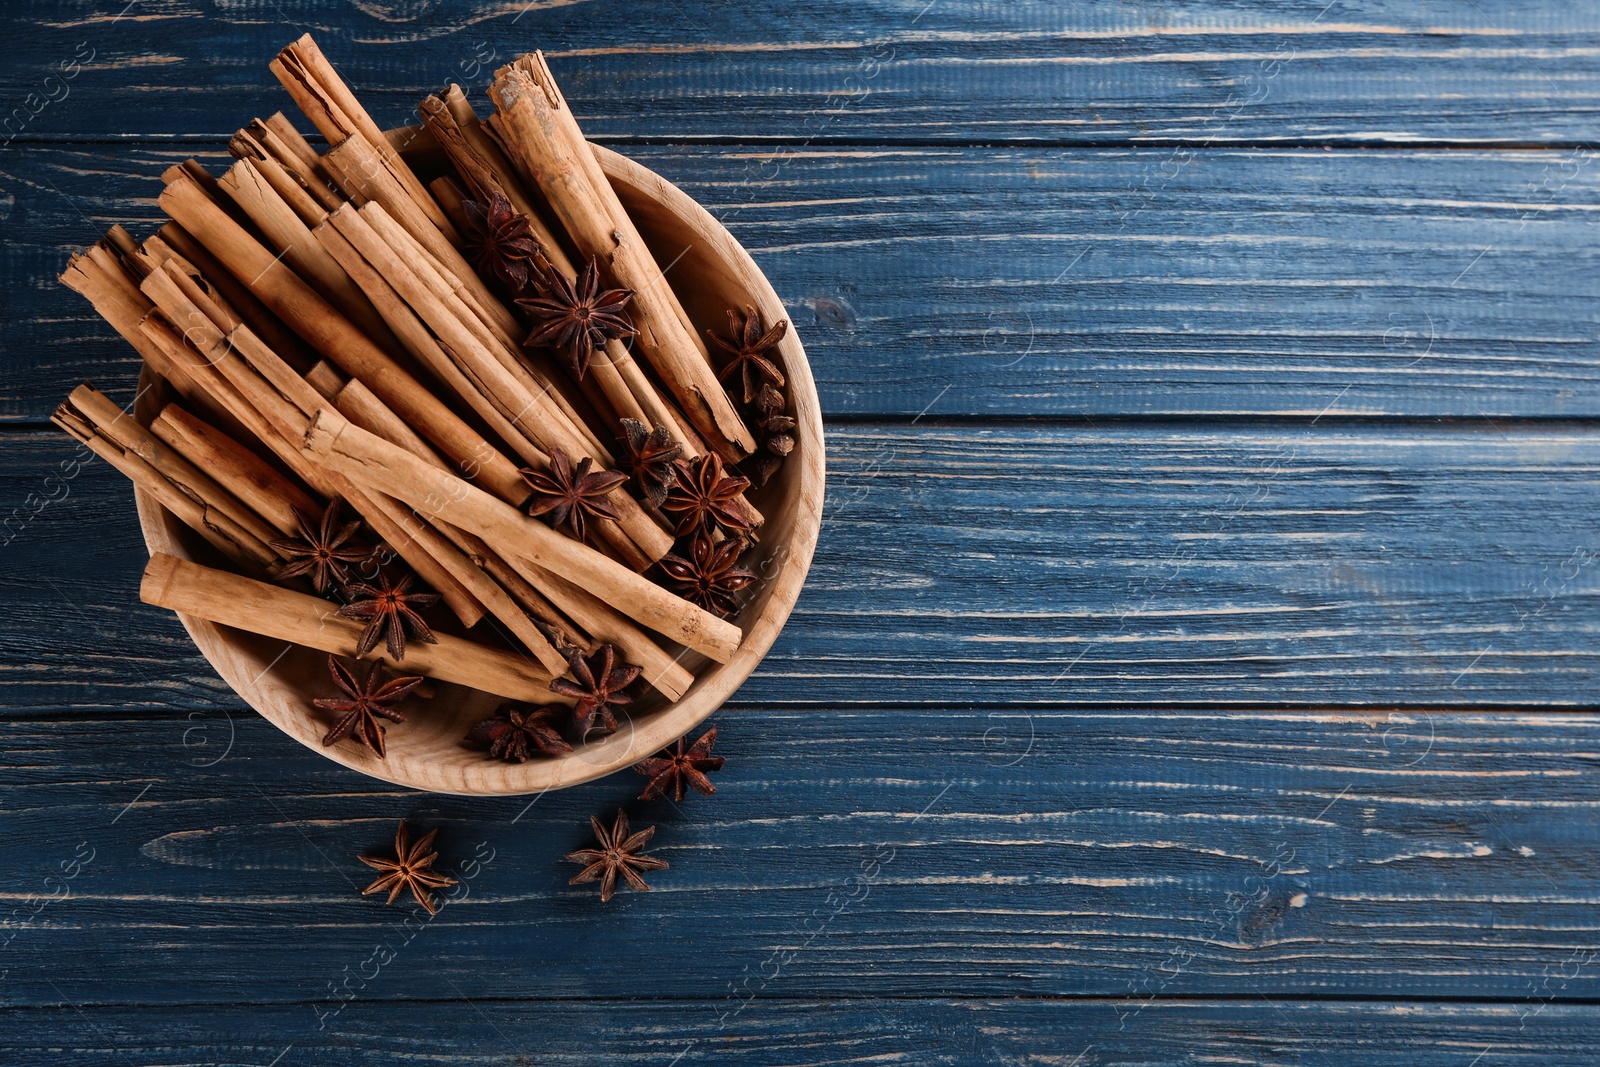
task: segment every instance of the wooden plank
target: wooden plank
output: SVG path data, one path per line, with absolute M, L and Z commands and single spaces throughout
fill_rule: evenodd
M 1080 1064 L 1313 1063 L 1382 1067 L 1401 1061 L 1414 1067 L 1461 1067 L 1478 1053 L 1499 1066 L 1593 1062 L 1600 1052 L 1593 1005 L 1558 1005 L 1491 1004 L 1261 1001 L 1156 1002 L 1119 1027 L 1121 1003 L 1012 999 L 757 1001 L 725 1019 L 735 1004 L 679 999 L 635 1002 L 588 997 L 551 1003 L 462 1002 L 359 1005 L 319 1030 L 313 1005 L 137 1009 L 110 1008 L 11 1010 L 0 1044 L 12 1062 L 99 1067 L 112 1059 L 126 1067 L 209 1067 L 216 1064 L 268 1064 L 278 1055 L 300 1067 L 386 1067 L 410 1063 L 492 1065 L 538 1063 L 721 1064 L 736 1054 L 741 1064 L 782 1066 L 825 1063 L 923 1066 L 932 1063 L 1069 1063 L 1081 1053 Z
M 1593 707 L 1600 704 L 1600 656 L 1593 603 L 1600 585 L 1600 501 L 1591 490 L 1600 459 L 1600 437 L 1583 430 L 1474 427 L 937 427 L 832 426 L 824 530 L 807 587 L 778 644 L 737 697 L 742 704 L 832 707 L 854 704 L 1168 704 L 1417 705 Z M 27 432 L 1 437 L 0 498 L 12 512 L 0 576 L 10 621 L 0 668 L 0 704 L 15 713 L 127 704 L 149 708 L 236 707 L 170 615 L 139 605 L 135 587 L 145 559 L 126 484 L 100 464 L 58 489 L 45 480 L 76 448 L 63 434 Z
M 1171 6 L 896 0 L 844 4 L 833 0 L 753 0 L 749 3 L 651 7 L 646 18 L 597 14 L 594 5 L 473 0 L 463 3 L 321 5 L 254 3 L 219 8 L 142 1 L 131 11 L 89 0 L 7 6 L 5 30 L 18 53 L 8 58 L 2 112 L 23 137 L 225 134 L 250 115 L 281 109 L 286 98 L 265 71 L 270 56 L 304 30 L 312 30 L 379 120 L 400 122 L 428 90 L 455 79 L 480 92 L 492 69 L 523 49 L 546 48 L 589 133 L 609 138 L 930 141 L 1284 140 L 1325 143 L 1592 141 L 1600 108 L 1600 16 L 1588 5 L 1539 0 L 1503 5 L 1378 0 L 1360 5 L 1213 0 Z
M 1004 150 L 813 151 L 780 161 L 751 148 L 642 148 L 632 154 L 676 180 L 726 221 L 768 273 L 802 333 L 828 414 L 858 416 L 1378 415 L 1484 417 L 1600 416 L 1600 255 L 1592 236 L 1600 199 L 1600 165 L 1566 152 L 1209 152 L 1166 180 L 1163 154 L 1154 151 Z M 67 257 L 119 220 L 142 232 L 155 224 L 159 173 L 182 149 L 40 148 L 0 153 L 0 183 L 14 198 L 0 274 L 0 292 L 13 293 L 0 418 L 39 421 L 79 379 L 132 380 L 133 355 L 78 297 L 53 281 Z
M 0 777 L 0 831 L 8 845 L 0 886 L 8 909 L 0 1003 L 22 1005 L 237 1003 L 344 1006 L 337 1021 L 358 1026 L 374 1000 L 471 999 L 683 997 L 705 1001 L 709 1017 L 753 997 L 1096 996 L 1123 998 L 1333 996 L 1500 998 L 1529 1005 L 1600 996 L 1600 803 L 1592 784 L 1600 721 L 1589 715 L 1222 713 L 1117 713 L 833 708 L 720 714 L 716 797 L 634 806 L 635 822 L 660 826 L 651 847 L 672 865 L 604 907 L 559 856 L 585 843 L 588 817 L 633 797 L 643 780 L 630 773 L 538 798 L 465 799 L 400 792 L 317 758 L 255 717 L 211 715 L 155 721 L 119 716 L 7 723 Z M 354 857 L 386 847 L 398 818 L 440 831 L 441 864 L 467 879 L 437 918 L 358 895 L 372 877 Z

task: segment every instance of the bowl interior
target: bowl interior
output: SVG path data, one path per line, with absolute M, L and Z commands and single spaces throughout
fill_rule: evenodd
M 682 661 L 698 677 L 687 693 L 674 704 L 651 707 L 624 721 L 617 733 L 579 746 L 566 756 L 514 765 L 493 760 L 460 742 L 472 724 L 492 713 L 500 698 L 451 684 L 433 681 L 434 695 L 403 705 L 409 720 L 388 730 L 385 760 L 352 743 L 320 745 L 332 718 L 312 706 L 311 699 L 333 693 L 324 654 L 183 615 L 179 617 L 206 659 L 247 703 L 285 732 L 318 753 L 372 777 L 424 790 L 467 795 L 527 794 L 578 784 L 623 768 L 659 750 L 709 716 L 750 675 L 771 646 L 798 597 L 812 557 L 820 525 L 824 473 L 822 428 L 816 390 L 801 342 L 792 328 L 779 345 L 797 428 L 795 449 L 773 479 L 749 495 L 765 517 L 756 553 L 745 562 L 759 575 L 735 620 L 745 637 L 731 661 L 718 665 L 691 654 Z M 725 309 L 754 303 L 769 323 L 787 316 L 780 299 L 746 252 L 713 217 L 674 185 L 624 156 L 596 146 L 602 166 L 658 263 L 670 265 L 668 276 L 697 329 L 727 330 Z M 212 549 L 145 493 L 135 492 L 140 521 L 148 549 L 215 564 Z M 165 399 L 158 388 L 142 389 L 135 416 L 148 426 Z M 153 384 L 147 371 L 141 387 Z

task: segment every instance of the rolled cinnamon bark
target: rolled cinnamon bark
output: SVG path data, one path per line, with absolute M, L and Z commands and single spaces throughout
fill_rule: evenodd
M 582 256 L 597 258 L 620 286 L 634 289 L 633 316 L 640 333 L 636 341 L 706 443 L 732 462 L 754 452 L 755 442 L 717 378 L 700 339 L 684 326 L 687 319 L 662 272 L 601 172 L 541 55 L 536 53 L 499 70 L 490 91 L 514 162 L 524 177 L 540 187 Z
M 146 567 L 140 593 L 143 602 L 223 625 L 354 659 L 363 624 L 337 615 L 338 606 L 330 601 L 183 560 L 165 553 L 155 553 Z M 522 701 L 570 703 L 548 689 L 551 676 L 539 663 L 516 654 L 498 650 L 439 632 L 436 644 L 408 642 L 404 661 L 394 662 L 380 647 L 364 658 L 381 661 L 398 673 L 422 675 Z
M 202 245 L 178 224 L 168 221 L 154 236 L 147 238 L 144 246 L 158 263 L 166 258 L 157 249 L 165 245 L 184 259 L 221 294 L 252 330 L 294 367 L 304 369 L 316 361 L 316 353 L 245 285 L 235 277 Z
M 175 402 L 163 407 L 152 422 L 151 429 L 156 436 L 211 474 L 239 500 L 275 527 L 283 536 L 297 533 L 296 509 L 309 518 L 318 514 L 320 507 L 303 489 L 237 441 L 192 414 Z
M 399 185 L 431 222 L 452 239 L 456 239 L 453 227 L 412 171 L 336 72 L 309 33 L 283 49 L 269 66 L 302 110 L 330 144 L 336 144 L 354 135 L 370 145 L 380 166 Z
M 74 410 L 69 402 L 63 404 L 52 417 L 52 422 L 89 448 L 141 489 L 151 494 L 169 511 L 238 565 L 256 573 L 264 573 L 278 558 L 260 538 L 234 521 L 220 503 L 219 495 L 197 484 L 171 481 L 163 471 L 131 450 L 125 450 L 107 437 L 96 432 L 93 423 Z
M 91 423 L 95 431 L 123 452 L 135 455 L 181 491 L 223 515 L 263 544 L 277 538 L 279 531 L 214 477 L 219 471 L 203 472 L 190 458 L 157 437 L 93 386 L 85 382 L 72 391 L 63 407 L 73 409 Z
M 487 134 L 458 86 L 451 85 L 443 98 L 428 97 L 419 108 L 428 127 L 457 168 L 485 200 L 496 190 L 503 192 L 517 210 L 529 218 L 529 226 L 551 266 L 571 284 L 578 274 L 559 237 L 548 227 L 523 186 L 515 168 Z M 608 407 L 620 418 L 634 418 L 651 427 L 665 426 L 681 447 L 684 460 L 695 459 L 707 450 L 703 439 L 674 406 L 664 399 L 622 341 L 614 339 L 591 357 L 586 383 L 592 382 Z M 754 527 L 763 524 L 763 516 L 742 495 L 736 502 Z M 523 360 L 536 364 L 533 353 L 519 352 Z M 691 325 L 688 332 L 698 341 Z
M 73 256 L 59 280 L 88 299 L 97 312 L 135 349 L 155 373 L 169 384 L 194 409 L 232 434 L 242 434 L 243 428 L 231 414 L 214 400 L 181 368 L 173 366 L 165 351 L 144 333 L 140 324 L 153 306 L 121 264 L 99 260 L 94 254 L 98 249 L 91 249 L 89 254 Z
M 545 453 L 560 447 L 575 459 L 591 455 L 603 466 L 610 466 L 611 456 L 596 444 L 582 423 L 564 412 L 552 383 L 526 379 L 514 372 L 522 369 L 492 338 L 473 332 L 459 304 L 452 308 L 448 297 L 421 275 L 388 242 L 404 239 L 376 204 L 356 212 L 346 208 L 333 213 L 329 220 L 384 277 L 431 327 L 459 372 L 470 378 L 474 387 L 466 396 L 480 396 Z M 645 569 L 671 549 L 672 539 L 643 512 L 637 502 L 620 487 L 608 497 L 621 518 L 616 526 L 622 537 L 609 536 L 613 525 L 601 522 L 596 530 L 636 571 Z
M 249 161 L 274 190 L 295 213 L 306 226 L 313 226 L 319 223 L 329 209 L 308 189 L 298 174 L 288 168 L 273 154 L 247 128 L 236 132 L 229 142 L 229 152 L 241 161 Z
M 249 217 L 293 271 L 327 300 L 336 306 L 378 346 L 392 353 L 400 352 L 399 343 L 363 293 L 314 237 L 307 225 L 250 160 L 239 160 L 219 180 L 220 187 Z

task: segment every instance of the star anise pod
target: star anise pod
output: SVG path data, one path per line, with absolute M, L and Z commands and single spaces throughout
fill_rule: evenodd
M 377 579 L 378 584 L 354 583 L 348 587 L 354 599 L 339 609 L 338 614 L 343 617 L 368 621 L 357 645 L 357 656 L 365 656 L 383 637 L 389 654 L 396 662 L 404 659 L 406 636 L 425 643 L 436 643 L 436 639 L 416 609 L 428 607 L 440 600 L 439 594 L 408 592 L 415 576 L 407 574 L 397 584 L 381 573 Z
M 614 731 L 618 724 L 612 709 L 630 704 L 634 698 L 625 691 L 641 674 L 641 668 L 623 661 L 618 667 L 619 650 L 611 644 L 604 644 L 586 659 L 579 650 L 571 650 L 568 660 L 573 681 L 563 678 L 551 681 L 548 686 L 553 692 L 575 698 L 573 726 L 580 738 L 593 729 Z
M 632 473 L 641 493 L 652 507 L 660 507 L 668 491 L 676 481 L 674 462 L 681 453 L 683 446 L 674 442 L 667 427 L 659 425 L 652 430 L 639 420 L 625 418 L 620 421 L 625 434 L 620 440 L 623 445 L 622 462 Z
M 599 848 L 583 849 L 567 854 L 566 859 L 586 867 L 569 881 L 569 886 L 599 880 L 601 901 L 606 903 L 613 898 L 619 873 L 631 889 L 648 892 L 650 888 L 638 872 L 669 869 L 669 864 L 665 861 L 639 853 L 654 835 L 655 827 L 651 826 L 630 835 L 628 820 L 624 810 L 618 809 L 613 828 L 608 832 L 598 818 L 591 816 L 591 825 Z
M 463 201 L 462 205 L 465 221 L 463 236 L 467 250 L 482 274 L 498 277 L 516 294 L 527 286 L 531 265 L 541 252 L 537 239 L 531 234 L 529 217 L 516 211 L 507 197 L 496 191 L 487 205 L 472 201 Z
M 795 444 L 792 432 L 797 426 L 797 420 L 784 413 L 786 402 L 782 392 L 770 385 L 764 385 L 756 401 L 757 424 L 764 432 L 763 446 L 770 452 L 780 457 L 788 457 Z
M 568 282 L 562 273 L 550 266 L 543 271 L 544 296 L 517 299 L 516 303 L 531 315 L 534 325 L 523 344 L 530 347 L 554 346 L 565 355 L 576 377 L 581 380 L 586 372 L 593 350 L 605 347 L 607 340 L 635 335 L 637 331 L 623 310 L 634 294 L 630 289 L 601 290 L 597 261 L 591 258 L 574 283 Z
M 384 873 L 363 891 L 363 895 L 389 890 L 388 904 L 393 904 L 403 890 L 409 889 L 417 902 L 432 915 L 437 913 L 429 889 L 444 888 L 458 883 L 456 878 L 431 870 L 438 854 L 430 849 L 438 829 L 430 831 L 413 845 L 409 844 L 406 824 L 403 820 L 399 825 L 395 839 L 396 859 L 365 856 L 358 857 L 362 862 Z
M 489 745 L 489 757 L 517 763 L 524 763 L 533 752 L 552 757 L 571 751 L 571 746 L 561 736 L 558 724 L 568 716 L 567 709 L 559 706 L 532 707 L 508 702 L 500 706 L 493 717 L 482 720 L 473 726 L 465 738 L 470 742 Z
M 558 447 L 551 450 L 549 472 L 524 469 L 520 472 L 534 491 L 526 509 L 530 516 L 546 516 L 551 525 L 567 527 L 575 538 L 582 541 L 586 535 L 588 516 L 617 520 L 620 516 L 607 497 L 628 479 L 619 471 L 593 471 L 594 459 L 585 456 L 575 467 L 564 450 Z
M 383 680 L 384 664 L 373 662 L 362 681 L 335 656 L 329 654 L 328 663 L 335 684 L 349 699 L 318 698 L 313 701 L 317 707 L 342 713 L 342 717 L 324 736 L 322 744 L 326 747 L 353 736 L 380 758 L 385 758 L 385 727 L 377 720 L 381 718 L 397 723 L 406 722 L 405 716 L 393 707 L 425 679 L 419 676 L 397 676 L 387 681 Z
M 787 402 L 782 392 L 769 383 L 763 385 L 755 400 L 756 424 L 760 432 L 761 450 L 747 459 L 745 469 L 752 471 L 758 484 L 764 485 L 782 465 L 782 460 L 792 452 L 796 442 L 793 433 L 797 423 L 794 418 L 784 413 Z
M 717 544 L 705 531 L 695 534 L 690 544 L 688 558 L 669 553 L 663 556 L 659 562 L 675 591 L 688 600 L 710 611 L 725 615 L 735 612 L 739 606 L 736 594 L 755 581 L 757 575 L 737 563 L 747 544 L 740 538 L 729 538 Z
M 764 378 L 783 386 L 786 379 L 777 364 L 767 357 L 767 353 L 779 343 L 788 330 L 788 321 L 782 320 L 764 333 L 760 313 L 752 306 L 747 306 L 745 319 L 742 324 L 737 310 L 729 309 L 728 314 L 732 344 L 710 330 L 706 331 L 706 337 L 732 359 L 718 374 L 719 382 L 737 371 L 742 375 L 744 403 L 751 403 L 756 397 L 758 388 Z
M 294 513 L 299 529 L 299 537 L 270 541 L 269 545 L 289 562 L 277 573 L 280 580 L 310 574 L 317 594 L 325 594 L 331 581 L 341 588 L 350 581 L 346 564 L 361 562 L 371 556 L 371 549 L 349 543 L 361 526 L 360 518 L 340 526 L 339 522 L 343 501 L 336 497 L 328 503 L 318 523 L 314 524 L 296 508 Z
M 680 537 L 702 530 L 708 531 L 718 525 L 730 532 L 748 532 L 752 525 L 734 501 L 751 485 L 747 478 L 726 473 L 720 457 L 708 453 L 690 462 L 675 461 L 676 484 L 668 493 L 661 506 L 664 510 L 678 514 L 676 533 Z
M 717 729 L 712 727 L 689 747 L 686 738 L 679 738 L 674 748 L 664 749 L 654 757 L 642 761 L 634 766 L 634 770 L 650 779 L 639 799 L 649 800 L 664 797 L 670 790 L 674 795 L 674 800 L 681 803 L 685 799 L 687 788 L 691 786 L 702 795 L 711 796 L 716 791 L 705 772 L 721 770 L 725 762 L 724 758 L 710 755 L 717 736 Z

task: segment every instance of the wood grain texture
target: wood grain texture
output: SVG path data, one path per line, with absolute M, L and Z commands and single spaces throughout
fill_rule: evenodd
M 957 704 L 1378 704 L 1592 707 L 1600 704 L 1600 664 L 1594 648 L 1600 517 L 1591 487 L 1600 458 L 1600 439 L 1580 430 L 1502 433 L 1494 428 L 1306 427 L 1301 429 L 952 427 L 832 427 L 823 532 L 804 594 L 773 650 L 734 699 L 742 705 Z M 0 701 L 12 715 L 127 702 L 144 708 L 235 706 L 170 615 L 137 604 L 137 578 L 146 558 L 126 485 L 100 465 L 57 491 L 44 480 L 76 447 L 64 434 L 27 432 L 1 437 L 0 496 L 21 525 L 0 559 L 0 582 L 12 619 L 0 674 Z M 67 493 L 32 518 L 28 500 Z
M 394 791 L 320 760 L 252 715 L 7 723 L 0 779 L 0 830 L 9 844 L 0 889 L 11 916 L 0 955 L 0 1003 L 15 1005 L 354 1002 L 340 1016 L 379 1000 L 694 998 L 714 1015 L 750 997 L 1111 996 L 1133 1007 L 1152 997 L 1332 995 L 1574 1000 L 1600 995 L 1600 797 L 1593 768 L 1600 720 L 1582 715 L 1140 713 L 842 709 L 719 713 L 717 796 L 633 806 L 634 821 L 658 825 L 651 849 L 673 866 L 602 908 L 592 886 L 567 886 L 575 868 L 559 857 L 586 842 L 588 817 L 635 796 L 644 780 L 633 773 L 536 798 L 455 798 Z M 386 847 L 398 818 L 440 831 L 441 865 L 464 883 L 437 919 L 358 895 L 371 878 L 355 856 Z M 395 958 L 369 959 L 385 943 Z
M 804 339 L 828 416 L 1156 416 L 1187 415 L 1586 417 L 1600 413 L 1600 264 L 1592 238 L 1600 197 L 1600 157 L 1587 152 L 1208 152 L 1179 167 L 1152 151 L 1024 150 L 818 150 L 780 158 L 754 148 L 629 148 L 630 155 L 675 181 L 722 219 L 769 277 Z M 11 372 L 0 386 L 0 418 L 35 422 L 84 376 L 108 386 L 133 379 L 134 354 L 55 278 L 66 258 L 119 220 L 142 232 L 154 224 L 160 171 L 187 153 L 178 149 L 58 148 L 0 151 L 0 184 L 11 197 L 0 295 L 14 321 L 1 342 Z
M 901 0 L 660 4 L 641 17 L 624 0 L 468 0 L 379 0 L 350 5 L 260 0 L 216 7 L 177 0 L 141 0 L 131 12 L 85 0 L 7 4 L 5 34 L 19 46 L 8 63 L 0 105 L 22 137 L 226 135 L 239 124 L 231 117 L 278 110 L 283 96 L 265 70 L 266 59 L 303 31 L 311 30 L 381 123 L 406 122 L 423 94 L 453 79 L 480 93 L 492 69 L 522 51 L 544 47 L 590 135 L 609 138 L 930 141 L 1275 140 L 1390 144 L 1412 141 L 1591 142 L 1600 110 L 1600 16 L 1587 5 L 1540 0 L 1484 5 L 1425 0 L 1199 2 L 1180 5 Z
M 1460 1067 L 1481 1053 L 1484 1063 L 1545 1066 L 1593 1062 L 1600 1052 L 1593 1006 L 1271 1001 L 1267 1000 L 1154 1003 L 1120 1026 L 1124 1003 L 1002 999 L 758 1001 L 724 1021 L 727 1005 L 676 998 L 651 1002 L 575 1001 L 513 1003 L 491 1000 L 455 1005 L 437 1016 L 421 1005 L 371 1004 L 352 1006 L 321 1030 L 317 1026 L 318 1005 L 139 1009 L 93 1008 L 11 1009 L 0 1047 L 12 1063 L 97 1067 L 111 1060 L 126 1067 L 203 1067 L 270 1064 L 275 1055 L 300 1067 L 381 1067 L 473 1065 L 720 1064 L 729 1062 L 774 1067 L 819 1064 L 941 1067 L 957 1064 L 1068 1064 L 1081 1053 L 1080 1067 L 1190 1067 L 1219 1063 Z

